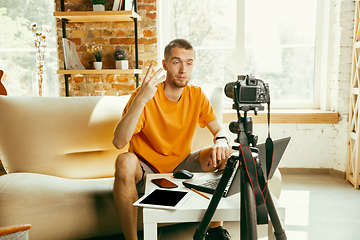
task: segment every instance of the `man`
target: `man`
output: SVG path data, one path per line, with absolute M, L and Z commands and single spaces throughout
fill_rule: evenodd
M 172 172 L 178 169 L 186 169 L 193 172 L 209 172 L 224 167 L 230 151 L 227 141 L 226 134 L 216 117 L 209 101 L 199 87 L 188 85 L 195 62 L 195 51 L 189 42 L 183 39 L 175 39 L 166 46 L 164 53 L 163 68 L 158 70 L 151 76 L 154 66 L 153 62 L 149 67 L 142 84 L 132 95 L 123 112 L 123 116 L 115 129 L 113 143 L 116 148 L 122 148 L 129 142 L 129 151 L 119 155 L 116 161 L 115 168 L 114 198 L 124 235 L 127 240 L 137 239 L 137 209 L 132 205 L 138 198 L 138 193 L 143 185 L 145 172 Z M 214 136 L 214 146 L 191 153 L 191 143 L 197 123 L 203 127 L 207 126 Z M 223 222 L 212 222 L 206 236 L 206 240 L 215 239 L 230 239 L 228 232 L 221 226 Z M 164 68 L 167 76 L 160 76 Z

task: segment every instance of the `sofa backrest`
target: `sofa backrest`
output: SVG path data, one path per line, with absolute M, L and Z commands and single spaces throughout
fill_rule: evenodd
M 70 178 L 93 178 L 114 176 L 114 161 L 119 153 L 127 149 L 117 150 L 112 144 L 113 133 L 116 126 L 121 117 L 122 111 L 128 100 L 129 96 L 113 97 L 53 97 L 8 97 L 0 96 L 0 157 L 7 172 L 30 172 Z
M 12 97 L 0 96 L 0 158 L 8 173 L 21 172 L 29 172 L 69 178 L 89 178 L 112 177 L 114 173 L 114 165 L 117 155 L 127 150 L 127 146 L 120 150 L 116 149 L 112 144 L 114 130 L 121 117 L 123 110 L 130 96 L 113 97 L 109 96 L 103 97 Z M 193 150 L 204 148 L 213 144 L 213 137 L 207 128 L 202 129 L 198 128 L 195 134 L 193 145 Z M 205 93 L 210 100 L 216 113 L 220 119 L 222 114 L 221 105 L 222 88 L 205 89 Z

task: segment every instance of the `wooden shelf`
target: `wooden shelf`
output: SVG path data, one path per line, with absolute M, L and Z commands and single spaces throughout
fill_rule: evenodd
M 53 15 L 54 17 L 62 19 L 66 19 L 70 22 L 107 22 L 128 21 L 133 21 L 133 17 L 139 20 L 141 20 L 141 18 L 136 12 L 132 11 L 73 11 L 71 12 L 54 12 Z
M 99 70 L 91 69 L 87 69 L 83 70 L 57 70 L 57 74 L 81 74 L 85 75 L 100 74 L 114 74 L 118 75 L 125 74 L 141 74 L 142 72 L 142 70 L 136 69 L 103 69 Z
M 339 121 L 339 116 L 337 112 L 320 111 L 312 110 L 292 110 L 294 111 L 288 110 L 271 110 L 271 118 L 270 123 L 273 124 L 337 124 Z M 253 123 L 257 124 L 258 123 L 267 123 L 267 112 L 258 112 L 258 115 L 256 116 L 251 112 L 247 115 L 252 117 Z M 224 111 L 223 116 L 223 123 L 229 123 L 237 119 L 237 116 L 234 110 L 230 110 L 228 111 Z

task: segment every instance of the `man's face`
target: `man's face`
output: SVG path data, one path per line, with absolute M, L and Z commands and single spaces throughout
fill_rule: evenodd
M 188 50 L 181 48 L 175 47 L 170 50 L 170 54 L 167 59 L 163 60 L 163 66 L 167 73 L 167 77 L 166 81 L 172 84 L 176 87 L 181 88 L 185 87 L 188 83 L 190 81 L 194 65 L 195 55 L 194 50 Z

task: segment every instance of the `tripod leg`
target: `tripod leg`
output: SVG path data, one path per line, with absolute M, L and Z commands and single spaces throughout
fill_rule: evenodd
M 280 220 L 273 202 L 271 196 L 269 192 L 268 194 L 266 204 L 271 221 L 274 228 L 274 233 L 277 240 L 286 240 L 287 238 L 287 237 L 283 228 L 282 227 Z M 270 240 L 270 235 L 269 238 Z
M 232 156 L 228 159 L 228 160 L 225 168 L 221 178 L 211 200 L 207 209 L 200 224 L 193 237 L 194 240 L 203 240 L 205 236 L 205 233 L 213 216 L 220 201 L 222 196 L 231 176 L 233 171 L 236 166 L 237 161 L 236 157 Z
M 257 238 L 257 216 L 255 204 L 255 201 L 253 193 L 252 188 L 246 174 L 247 173 L 241 172 L 242 176 L 242 181 L 241 190 L 241 231 L 241 239 L 244 240 L 256 240 Z

